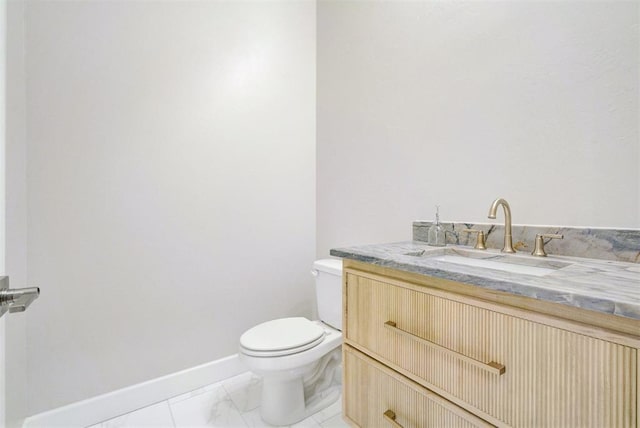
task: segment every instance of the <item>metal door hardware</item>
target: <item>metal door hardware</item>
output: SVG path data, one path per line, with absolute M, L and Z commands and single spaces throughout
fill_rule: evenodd
M 40 294 L 40 289 L 37 287 L 33 287 L 18 289 L 9 289 L 9 276 L 2 276 L 0 279 L 0 317 L 6 313 L 7 311 L 11 313 L 18 312 L 24 312 L 27 308 Z

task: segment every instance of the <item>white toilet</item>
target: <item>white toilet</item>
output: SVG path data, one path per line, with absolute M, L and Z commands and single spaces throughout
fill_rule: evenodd
M 312 273 L 316 279 L 316 287 L 319 321 L 311 321 L 302 317 L 276 319 L 258 325 L 246 331 L 240 338 L 240 356 L 250 370 L 263 377 L 261 408 L 261 416 L 264 421 L 273 425 L 289 425 L 300 421 L 335 402 L 340 396 L 342 325 L 342 264 L 341 260 L 326 259 L 314 262 Z

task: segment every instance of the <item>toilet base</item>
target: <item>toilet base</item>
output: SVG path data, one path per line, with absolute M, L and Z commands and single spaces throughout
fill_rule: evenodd
M 269 379 L 265 378 L 263 381 L 263 388 L 261 408 L 261 418 L 266 422 L 272 425 L 290 425 L 302 419 L 305 412 L 304 389 L 302 378 L 290 379 L 292 380 Z
M 306 379 L 301 376 L 290 378 L 279 376 L 267 376 L 263 377 L 262 398 L 260 412 L 262 420 L 269 424 L 277 426 L 284 426 L 294 424 L 331 405 L 340 397 L 342 386 L 336 383 L 334 374 L 340 368 L 341 352 L 339 348 L 321 359 L 316 366 L 313 373 Z
M 310 400 L 306 403 L 302 400 L 295 400 L 289 401 L 281 399 L 284 397 L 303 397 L 299 392 L 299 385 L 280 385 L 284 389 L 279 389 L 279 392 L 273 393 L 273 391 L 278 391 L 278 387 L 272 390 L 271 397 L 265 400 L 266 396 L 262 395 L 263 405 L 260 410 L 260 414 L 263 421 L 271 425 L 278 426 L 287 426 L 301 421 L 336 402 L 340 397 L 342 388 L 341 385 L 335 385 Z

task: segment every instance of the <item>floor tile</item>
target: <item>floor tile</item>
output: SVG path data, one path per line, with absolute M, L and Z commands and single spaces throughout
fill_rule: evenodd
M 351 427 L 347 422 L 342 419 L 342 415 L 338 414 L 320 424 L 322 428 L 351 428 Z
M 238 428 L 247 426 L 244 421 L 240 413 L 234 405 L 226 391 L 221 384 L 217 384 L 215 388 L 180 401 L 171 403 L 170 406 L 175 422 L 175 426 L 179 428 L 186 427 L 192 428 L 197 427 L 215 427 Z
M 246 423 L 248 427 L 255 428 L 268 428 L 273 426 L 268 424 L 261 419 L 260 414 L 260 409 L 258 408 L 248 412 L 243 413 L 242 416 Z M 312 418 L 314 417 L 310 417 L 290 426 L 292 428 L 321 428 L 321 426 Z
M 263 421 L 260 416 L 260 408 L 255 409 L 247 412 L 242 413 L 243 419 L 248 427 L 252 428 L 256 428 L 271 427 Z
M 168 403 L 165 401 L 106 421 L 99 425 L 100 428 L 126 428 L 149 427 L 175 427 L 174 423 Z
M 223 381 L 223 385 L 229 396 L 240 412 L 246 412 L 255 409 L 260 405 L 262 388 L 262 378 L 250 372 L 247 372 Z
M 337 401 L 332 404 L 324 409 L 317 412 L 313 415 L 313 419 L 317 422 L 321 424 L 325 421 L 337 415 L 341 414 L 342 410 L 342 402 L 341 397 Z
M 291 428 L 321 428 L 321 425 L 317 423 L 315 419 L 312 417 L 308 417 L 308 418 L 295 424 L 291 425 Z
M 261 420 L 259 407 L 262 382 L 261 378 L 249 372 L 231 378 L 175 397 L 167 401 L 156 404 L 93 426 L 88 428 L 176 427 L 181 428 L 212 427 L 241 428 L 249 427 L 254 428 L 271 427 Z M 293 428 L 342 428 L 350 426 L 341 419 L 342 404 L 340 398 L 335 403 L 306 419 L 290 426 Z
M 174 404 L 196 396 L 201 394 L 215 390 L 221 387 L 222 381 L 217 383 L 208 385 L 186 393 L 173 397 L 168 400 L 169 404 Z

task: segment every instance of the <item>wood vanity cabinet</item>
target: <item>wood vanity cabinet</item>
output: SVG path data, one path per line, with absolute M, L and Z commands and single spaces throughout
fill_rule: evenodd
M 514 297 L 512 302 L 504 293 L 474 290 L 480 288 L 450 281 L 381 268 L 345 259 L 343 279 L 344 389 L 343 416 L 355 427 L 448 427 L 487 426 L 542 427 L 638 427 L 640 329 L 637 320 L 614 320 L 582 310 L 566 309 L 567 318 L 548 314 L 557 313 L 559 305 Z M 585 318 L 608 326 L 621 324 L 619 330 L 585 323 Z

